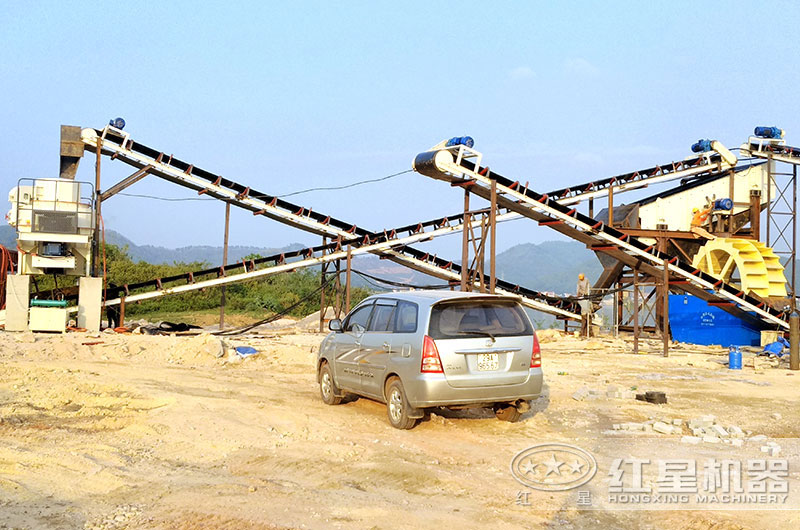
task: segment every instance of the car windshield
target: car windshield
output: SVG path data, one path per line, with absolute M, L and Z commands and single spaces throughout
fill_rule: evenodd
M 485 336 L 493 339 L 500 336 L 514 336 L 531 335 L 533 331 L 528 319 L 519 305 L 512 301 L 485 301 L 463 300 L 461 301 L 440 303 L 433 307 L 429 326 L 429 334 L 433 339 L 462 338 Z

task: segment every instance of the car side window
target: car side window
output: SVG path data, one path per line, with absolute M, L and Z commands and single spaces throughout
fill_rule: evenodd
M 387 300 L 379 300 L 376 304 L 369 324 L 368 331 L 384 332 L 391 331 L 391 326 L 392 320 L 396 306 L 395 303 Z
M 348 317 L 344 327 L 345 332 L 359 331 L 364 331 L 366 328 L 374 305 L 371 303 L 358 308 L 352 313 Z
M 413 333 L 417 331 L 418 311 L 418 307 L 415 303 L 403 301 L 398 301 L 394 321 L 394 333 Z

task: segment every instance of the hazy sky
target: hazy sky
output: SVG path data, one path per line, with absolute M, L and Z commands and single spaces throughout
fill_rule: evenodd
M 190 2 L 3 2 L 0 9 L 0 136 L 0 190 L 11 189 L 21 177 L 57 177 L 59 124 L 99 128 L 121 115 L 135 140 L 262 191 L 277 195 L 311 187 L 341 185 L 409 169 L 412 157 L 446 137 L 470 134 L 490 167 L 543 191 L 684 158 L 697 138 L 714 138 L 734 148 L 759 124 L 786 128 L 788 143 L 800 146 L 800 116 L 797 109 L 799 8 L 795 2 L 597 2 L 457 2 Z M 387 228 L 460 211 L 462 196 L 446 184 L 411 174 L 345 191 L 308 193 L 289 200 L 372 229 Z M 142 245 L 221 244 L 224 206 L 217 202 L 165 202 L 118 196 L 104 204 L 105 224 Z M 274 246 L 291 243 L 318 244 L 318 238 L 242 211 L 233 213 L 231 243 Z M 497 249 L 556 238 L 556 233 L 526 220 L 502 225 Z M 127 191 L 166 197 L 196 197 L 195 193 L 149 176 Z M 102 182 L 106 188 L 133 170 L 105 159 Z M 457 259 L 458 237 L 424 245 Z M 92 159 L 83 159 L 78 179 L 93 180 Z

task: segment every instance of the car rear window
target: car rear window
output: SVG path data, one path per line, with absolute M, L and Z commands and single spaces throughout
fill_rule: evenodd
M 432 308 L 429 327 L 429 334 L 433 339 L 462 338 L 481 336 L 514 336 L 531 335 L 533 330 L 523 310 L 516 302 L 494 301 L 483 301 L 463 300 L 465 301 L 440 303 Z

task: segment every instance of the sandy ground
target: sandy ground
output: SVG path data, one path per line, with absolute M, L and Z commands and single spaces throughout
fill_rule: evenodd
M 792 443 L 798 436 L 800 376 L 781 368 L 746 366 L 742 372 L 727 371 L 721 349 L 677 349 L 669 359 L 662 358 L 654 341 L 648 354 L 632 355 L 629 342 L 611 339 L 584 341 L 569 337 L 542 343 L 546 391 L 519 423 L 503 423 L 486 411 L 440 411 L 409 432 L 390 428 L 383 405 L 360 398 L 332 408 L 320 402 L 313 365 L 320 334 L 286 332 L 269 337 L 230 339 L 232 345 L 253 345 L 261 353 L 238 363 L 234 357 L 217 358 L 217 345 L 205 338 L 72 333 L 62 336 L 0 333 L 0 528 L 479 528 L 681 528 L 720 529 L 797 527 L 800 512 L 785 510 L 710 510 L 578 509 L 573 492 L 549 493 L 530 490 L 530 506 L 517 504 L 518 494 L 525 490 L 508 472 L 513 455 L 539 442 L 567 442 L 595 453 L 600 470 L 594 481 L 600 488 L 608 475 L 607 459 L 637 450 L 688 454 L 678 435 L 611 431 L 612 423 L 667 417 L 687 420 L 709 412 L 754 434 L 763 434 L 783 445 L 783 456 L 796 459 Z M 604 391 L 608 384 L 667 392 L 669 404 L 655 405 L 628 399 L 572 399 L 573 393 L 582 387 Z M 760 444 L 747 443 L 741 448 L 717 445 L 697 449 L 728 458 L 757 458 Z M 799 491 L 797 466 L 791 469 L 792 488 Z

